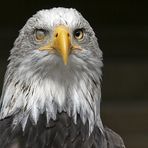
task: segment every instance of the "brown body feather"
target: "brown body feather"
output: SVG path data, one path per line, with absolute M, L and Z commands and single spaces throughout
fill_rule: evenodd
M 43 114 L 40 118 L 37 125 L 33 125 L 29 120 L 26 127 L 26 128 L 24 132 L 22 131 L 21 126 L 18 126 L 13 129 L 12 125 L 11 127 L 12 122 L 12 118 L 10 117 L 1 121 L 0 122 L 0 148 L 124 148 L 124 145 L 122 139 L 116 134 L 111 130 L 107 128 L 105 128 L 105 132 L 104 136 L 96 126 L 90 136 L 88 130 L 89 127 L 87 121 L 85 125 L 84 126 L 80 118 L 78 116 L 77 124 L 74 124 L 73 120 L 65 113 L 59 113 L 56 120 L 54 121 L 50 121 L 48 125 L 46 123 L 46 118 Z

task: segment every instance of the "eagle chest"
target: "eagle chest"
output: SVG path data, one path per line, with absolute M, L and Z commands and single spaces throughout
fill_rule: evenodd
M 13 131 L 12 128 L 8 127 L 3 136 L 7 135 L 6 132 L 10 132 L 10 130 L 12 130 L 9 138 L 6 139 L 8 139 L 8 143 L 4 144 L 5 145 L 1 148 L 12 148 L 12 146 L 10 146 L 15 144 L 13 143 L 17 143 L 17 148 L 98 148 L 98 145 L 101 145 L 102 139 L 103 141 L 100 131 L 96 128 L 89 136 L 89 126 L 87 122 L 86 122 L 85 126 L 82 122 L 79 116 L 76 124 L 74 123 L 72 118 L 70 118 L 67 114 L 67 113 L 62 112 L 64 113 L 59 113 L 58 112 L 56 121 L 50 120 L 48 124 L 46 124 L 46 117 L 45 115 L 41 115 L 40 117 L 37 125 L 32 125 L 32 123 L 29 119 L 24 132 L 23 133 L 21 127 L 16 127 Z M 11 123 L 6 123 L 9 124 Z

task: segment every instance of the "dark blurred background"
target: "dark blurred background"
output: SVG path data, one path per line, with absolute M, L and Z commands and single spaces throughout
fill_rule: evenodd
M 0 44 L 1 48 L 0 53 L 0 91 L 2 88 L 3 79 L 6 68 L 9 51 L 13 47 L 13 43 L 18 34 L 18 32 L 25 23 L 29 17 L 33 15 L 37 11 L 41 9 L 61 6 L 68 7 L 73 7 L 79 10 L 90 23 L 96 33 L 101 48 L 104 54 L 103 82 L 102 83 L 102 116 L 103 122 L 122 136 L 128 148 L 148 148 L 148 77 L 148 5 L 147 1 L 139 0 L 92 0 L 88 1 L 78 0 L 16 0 L 10 1 L 4 0 L 6 1 L 1 1 L 0 8 Z

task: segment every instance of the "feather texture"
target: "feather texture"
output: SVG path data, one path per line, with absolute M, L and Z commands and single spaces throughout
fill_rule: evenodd
M 21 31 L 19 36 L 15 42 L 14 47 L 11 51 L 10 60 L 5 77 L 5 81 L 2 95 L 1 100 L 1 108 L 0 119 L 3 119 L 12 115 L 15 115 L 13 124 L 15 125 L 21 123 L 24 130 L 26 122 L 21 122 L 28 119 L 28 116 L 34 122 L 32 123 L 37 123 L 40 114 L 46 111 L 47 122 L 51 119 L 56 119 L 57 112 L 66 111 L 70 118 L 71 116 L 76 124 L 77 114 L 80 114 L 81 119 L 84 124 L 88 119 L 89 123 L 89 130 L 90 134 L 93 130 L 95 124 L 103 131 L 102 123 L 100 117 L 100 109 L 101 91 L 100 84 L 102 61 L 102 53 L 98 46 L 96 38 L 92 29 L 86 20 L 75 9 L 55 8 L 55 9 L 38 11 L 38 13 L 28 20 L 26 24 Z M 45 51 L 36 50 L 37 46 L 28 35 L 33 31 L 34 28 L 46 28 L 49 24 L 49 29 L 53 28 L 59 24 L 68 25 L 70 29 L 78 28 L 82 27 L 87 30 L 87 35 L 85 39 L 81 44 L 83 51 L 74 53 L 70 55 L 68 65 L 64 66 L 59 56 L 51 54 Z M 47 19 L 49 22 L 51 23 L 47 23 Z
M 124 148 L 124 145 L 122 140 L 119 136 L 109 129 L 105 127 L 105 136 L 104 134 L 103 136 L 98 127 L 95 127 L 93 132 L 92 132 L 90 136 L 88 131 L 89 125 L 87 121 L 85 125 L 82 122 L 80 117 L 78 116 L 77 124 L 75 124 L 71 118 L 65 113 L 59 113 L 56 120 L 55 121 L 51 120 L 50 121 L 47 126 L 45 117 L 46 118 L 45 114 L 41 115 L 40 117 L 37 125 L 32 125 L 31 121 L 27 122 L 26 129 L 23 133 L 20 125 L 13 129 L 11 127 L 12 118 L 8 118 L 4 121 L 0 121 L 0 142 L 1 148 L 11 148 L 12 145 L 17 144 L 18 148 Z
M 102 65 L 102 52 L 100 49 L 94 32 L 90 25 L 79 12 L 74 9 L 62 8 L 54 8 L 49 10 L 43 10 L 38 12 L 29 19 L 21 30 L 18 37 L 15 42 L 9 58 L 9 62 L 5 76 L 4 84 L 0 104 L 0 142 L 1 148 L 12 148 L 15 144 L 19 148 L 76 148 L 113 148 L 117 144 L 117 148 L 122 146 L 113 140 L 111 143 L 107 144 L 107 137 L 117 137 L 116 140 L 120 141 L 122 140 L 111 131 L 104 129 L 100 116 L 101 86 L 100 82 L 102 73 L 101 71 Z M 70 53 L 67 66 L 64 65 L 61 57 L 58 53 L 54 53 L 39 50 L 39 48 L 44 46 L 52 40 L 54 30 L 57 25 L 63 25 L 68 27 L 71 40 L 71 44 L 77 45 L 82 49 Z M 41 29 L 47 32 L 46 40 L 42 42 L 37 42 L 34 37 L 35 37 L 34 33 L 36 29 Z M 75 39 L 73 34 L 75 30 L 80 28 L 85 31 L 83 40 L 79 41 Z

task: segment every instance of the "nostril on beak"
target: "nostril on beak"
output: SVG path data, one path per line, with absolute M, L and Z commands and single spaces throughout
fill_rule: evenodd
M 68 38 L 70 35 L 68 32 L 67 34 Z
M 58 37 L 58 33 L 56 33 L 55 37 Z

